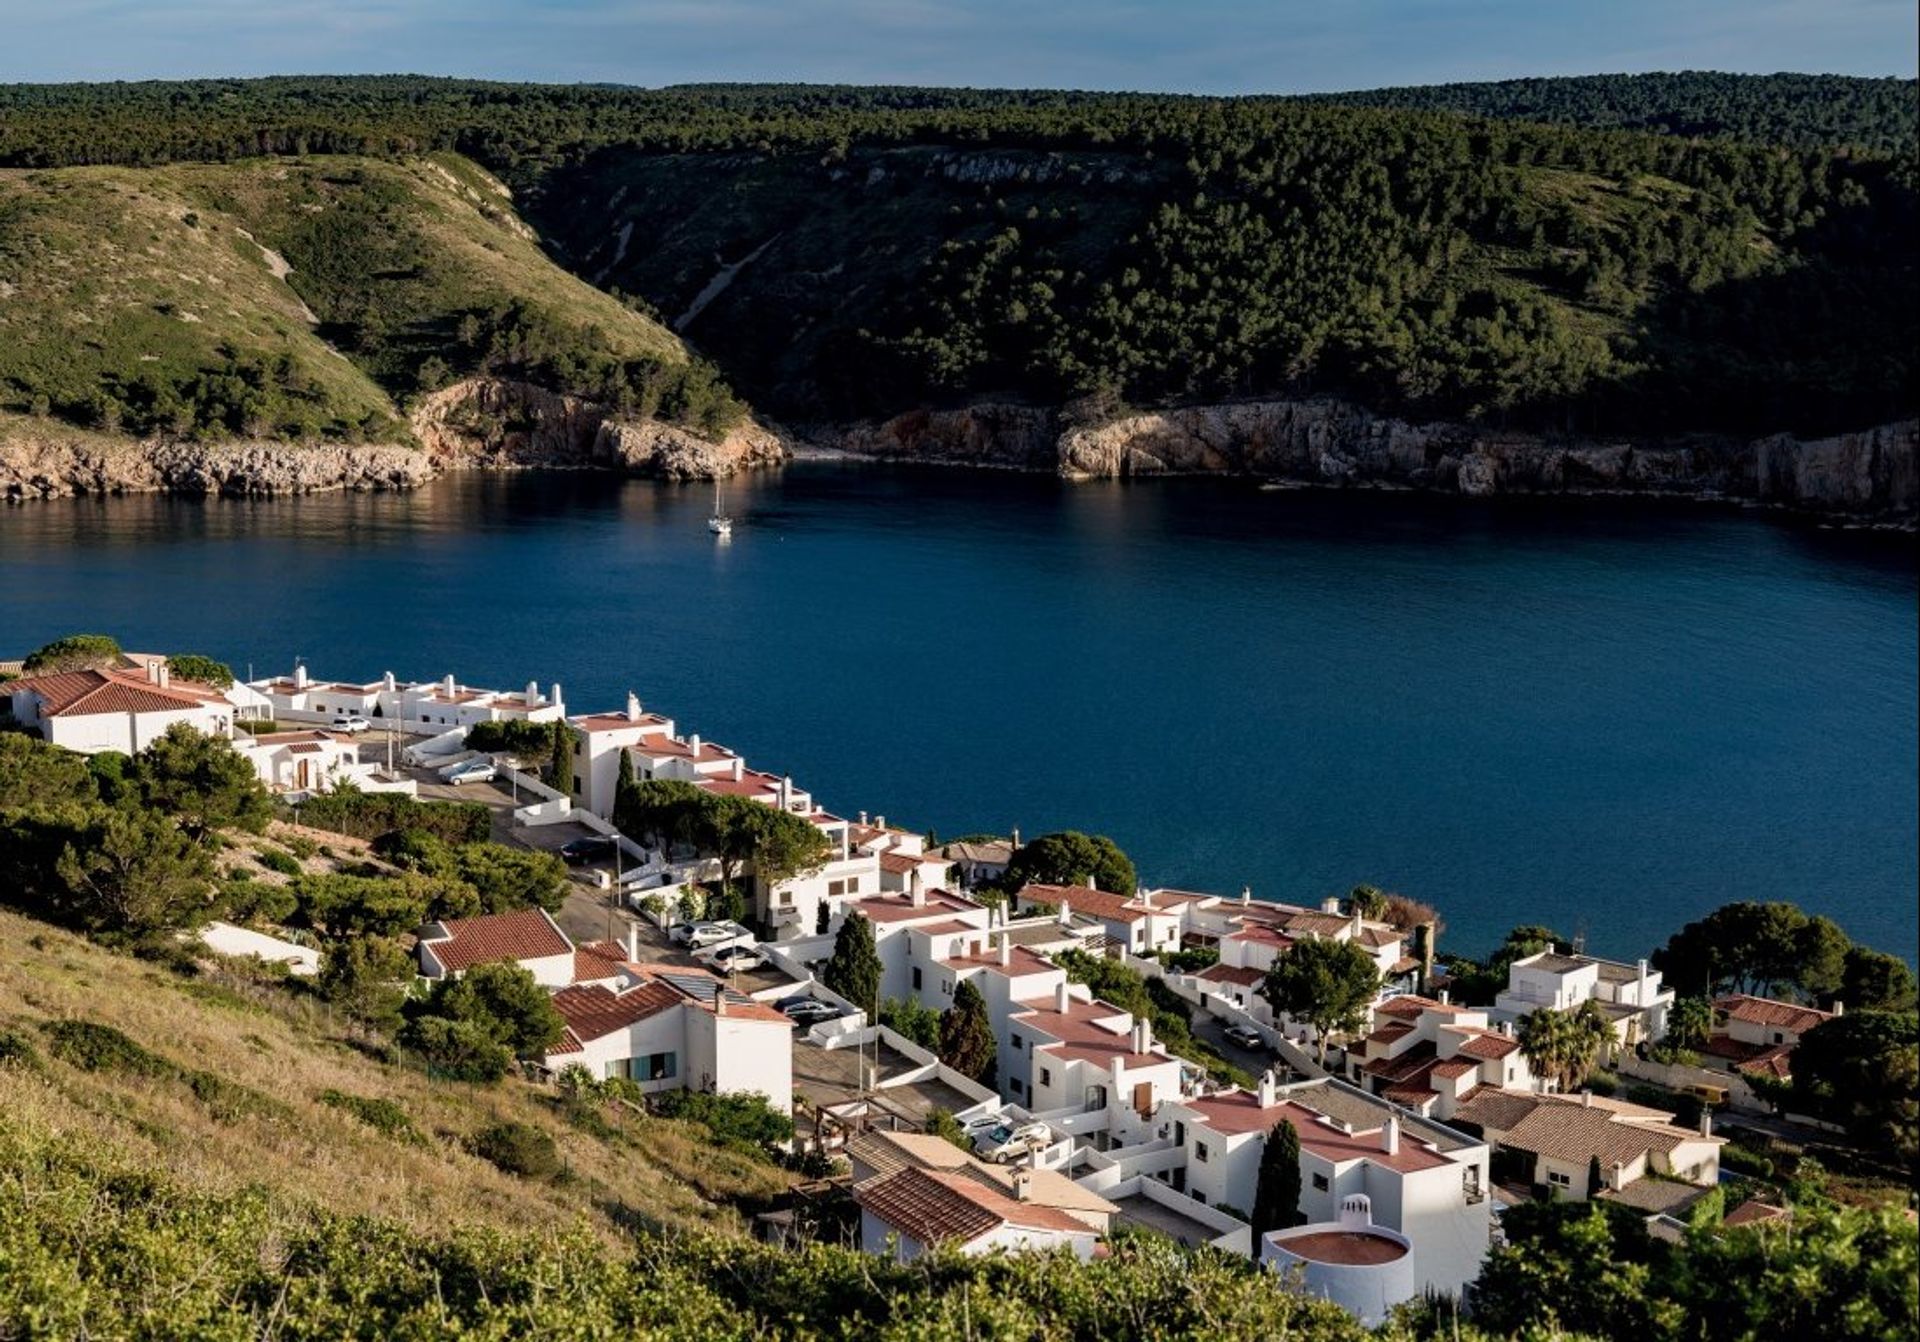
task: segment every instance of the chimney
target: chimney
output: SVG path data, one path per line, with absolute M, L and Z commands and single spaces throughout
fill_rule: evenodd
M 539 700 L 537 681 L 530 680 L 525 687 L 524 698 L 530 706 Z
M 308 673 L 304 663 L 297 662 L 293 672 L 293 682 L 296 689 L 305 689 L 308 685 Z
M 1363 924 L 1363 917 L 1357 908 L 1352 915 L 1350 923 L 1350 932 L 1352 937 L 1356 939 L 1361 935 Z
M 390 671 L 383 673 L 382 683 L 382 687 L 385 692 L 391 693 L 395 691 L 397 687 L 395 675 Z
M 1004 968 L 1010 968 L 1012 961 L 1012 944 L 1010 936 L 1003 931 L 999 938 L 999 963 Z
M 637 924 L 629 923 L 627 928 L 626 945 L 626 957 L 631 962 L 638 962 L 638 933 Z
M 911 905 L 915 908 L 925 908 L 925 891 L 919 870 L 916 868 L 909 876 L 909 898 Z
M 1018 827 L 1014 827 L 1011 832 L 1010 841 L 1011 847 L 1017 850 L 1022 846 L 1021 837 L 1021 833 Z
M 874 822 L 875 827 L 884 830 L 887 828 L 886 821 L 884 815 L 876 815 Z
M 858 814 L 858 823 L 863 827 L 868 825 L 868 812 L 862 809 Z
M 641 704 L 636 694 L 630 691 L 626 697 L 626 717 L 628 721 L 638 721 L 642 714 Z
M 454 676 L 450 673 L 443 678 L 442 689 L 444 694 L 450 698 L 456 694 L 456 684 Z
M 702 739 L 698 733 L 689 736 L 685 743 L 693 757 L 697 758 L 701 751 Z
M 793 784 L 790 776 L 783 776 L 780 783 L 778 795 L 781 809 L 790 809 L 793 790 Z
M 1030 1169 L 1020 1168 L 1013 1171 L 1011 1183 L 1014 1199 L 1019 1202 L 1028 1202 L 1032 1200 L 1033 1173 Z
M 1269 1068 L 1260 1077 L 1258 1087 L 1258 1106 L 1263 1110 L 1273 1107 L 1277 1101 L 1277 1086 L 1273 1071 Z
M 1070 901 L 1063 899 L 1060 903 L 1058 909 L 1058 922 L 1063 927 L 1071 927 L 1071 916 Z
M 1699 1124 L 1699 1130 L 1701 1137 L 1706 1138 L 1713 1136 L 1713 1114 L 1710 1106 L 1703 1104 L 1700 1115 Z
M 1243 885 L 1240 897 L 1240 902 L 1242 906 L 1246 906 L 1250 905 L 1252 898 L 1250 885 Z
M 556 682 L 551 685 L 549 693 L 549 700 L 552 705 L 561 708 L 564 713 L 564 703 L 560 684 Z
M 170 667 L 166 661 L 162 660 L 156 664 L 157 683 L 160 687 L 165 688 L 170 686 Z
M 1323 900 L 1320 907 L 1321 911 L 1325 913 L 1338 913 L 1340 909 L 1340 899 L 1336 896 L 1330 896 Z
M 1587 1108 L 1592 1108 L 1593 1094 L 1590 1089 L 1583 1088 L 1581 1092 L 1580 1091 L 1582 1107 Z
M 726 1010 L 727 1004 L 727 991 L 723 985 L 716 991 L 714 1001 L 714 1009 L 716 1017 L 723 1017 L 727 1014 Z
M 1438 994 L 1438 1001 L 1443 1005 L 1450 1005 L 1450 990 L 1446 989 L 1441 989 Z
M 1055 1009 L 1057 1013 L 1064 1015 L 1070 1011 L 1071 995 L 1068 983 L 1064 979 L 1056 986 L 1055 999 Z
M 1372 1225 L 1369 1196 L 1362 1194 L 1355 1194 L 1342 1199 L 1338 1213 L 1338 1223 L 1342 1230 L 1353 1233 L 1364 1232 Z
M 1398 1155 L 1400 1147 L 1400 1126 L 1397 1116 L 1389 1116 L 1381 1128 L 1380 1143 L 1382 1152 L 1389 1156 Z
M 1625 1185 L 1623 1161 L 1615 1160 L 1611 1165 L 1609 1185 L 1614 1191 L 1621 1191 Z
M 1844 1015 L 1845 1007 L 1844 1001 L 1836 999 L 1831 1003 L 1830 1010 L 1832 1014 L 1837 1017 Z
M 1153 1043 L 1151 1025 L 1148 1019 L 1143 1016 L 1136 1019 L 1132 1027 L 1131 1040 L 1133 1052 L 1143 1054 L 1149 1052 Z
M 733 759 L 731 774 L 734 781 L 744 781 L 745 763 L 743 758 L 736 756 Z

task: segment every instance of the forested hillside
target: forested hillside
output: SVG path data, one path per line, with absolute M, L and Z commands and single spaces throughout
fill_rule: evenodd
M 1380 109 L 1316 100 L 882 88 L 711 86 L 650 90 L 512 85 L 401 77 L 0 88 L 0 164 L 152 163 L 330 152 L 397 157 L 451 149 L 472 156 L 514 186 L 549 251 L 585 279 L 645 304 L 694 342 L 753 402 L 793 422 L 833 423 L 985 398 L 1106 406 L 1337 394 L 1384 412 L 1582 434 L 1833 432 L 1913 414 L 1920 293 L 1911 82 L 1686 74 L 1382 92 Z M 390 385 L 439 371 L 416 334 L 362 328 L 357 362 Z M 602 360 L 582 382 L 618 390 Z
M 679 341 L 643 314 L 557 268 L 542 252 L 499 183 L 456 155 L 399 160 L 315 156 L 292 162 L 184 163 L 146 170 L 104 167 L 0 173 L 0 408 L 110 430 L 203 437 L 237 435 L 303 440 L 390 440 L 406 436 L 400 413 L 409 398 L 475 371 L 510 375 L 722 431 L 740 411 L 705 365 L 690 364 Z

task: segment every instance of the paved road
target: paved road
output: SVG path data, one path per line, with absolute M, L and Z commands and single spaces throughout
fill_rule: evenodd
M 1269 1049 L 1248 1049 L 1232 1042 L 1225 1037 L 1226 1022 L 1196 1006 L 1193 1011 L 1192 1034 L 1226 1059 L 1257 1077 L 1270 1067 L 1276 1069 L 1284 1081 L 1289 1070 L 1275 1052 Z

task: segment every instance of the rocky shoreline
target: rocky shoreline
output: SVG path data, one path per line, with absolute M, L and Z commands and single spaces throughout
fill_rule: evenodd
M 705 479 L 784 463 L 789 453 L 780 436 L 750 420 L 717 442 L 663 421 L 617 419 L 595 404 L 522 383 L 473 378 L 424 397 L 409 418 L 415 441 L 409 444 L 312 443 L 254 439 L 208 442 L 115 436 L 17 416 L 0 416 L 0 498 L 13 502 L 58 497 L 161 493 L 195 496 L 264 497 L 335 490 L 378 491 L 414 489 L 450 471 L 471 469 L 588 468 L 665 479 Z
M 1414 423 L 1332 399 L 1251 401 L 1081 418 L 1055 408 L 984 402 L 953 409 L 917 409 L 881 422 L 816 429 L 793 439 L 750 419 L 718 442 L 664 422 L 618 419 L 596 404 L 523 383 L 473 378 L 422 398 L 410 414 L 413 444 L 316 444 L 250 440 L 210 443 L 127 439 L 16 417 L 0 417 L 0 496 L 9 500 L 150 492 L 256 498 L 327 490 L 407 490 L 454 470 L 583 468 L 660 479 L 707 479 L 802 459 L 845 458 L 1039 472 L 1080 480 L 1186 475 L 1237 476 L 1285 486 L 1416 490 L 1461 496 L 1594 495 L 1719 500 L 1788 509 L 1847 522 L 1912 527 L 1920 507 L 1920 421 L 1908 420 L 1813 440 L 1782 434 L 1747 440 L 1702 435 L 1672 440 L 1556 438 L 1447 422 Z
M 1069 479 L 1106 479 L 1172 475 L 1230 475 L 1300 486 L 1401 488 L 1476 497 L 1507 495 L 1628 495 L 1730 500 L 1848 518 L 1910 525 L 1920 502 L 1920 421 L 1909 420 L 1813 440 L 1782 434 L 1749 440 L 1704 436 L 1662 441 L 1557 438 L 1450 423 L 1412 423 L 1331 399 L 1253 401 L 1124 414 L 1083 423 L 1053 409 L 1000 403 L 915 412 L 819 435 L 825 445 L 867 458 L 1045 472 Z

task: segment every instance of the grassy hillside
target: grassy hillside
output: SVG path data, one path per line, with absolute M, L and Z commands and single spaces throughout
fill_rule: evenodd
M 521 1085 L 472 1086 L 436 1081 L 379 1061 L 351 1044 L 356 1035 L 324 1006 L 216 966 L 194 976 L 115 953 L 41 922 L 0 910 L 0 1057 L 32 1055 L 34 1065 L 0 1065 L 0 1128 L 62 1134 L 86 1149 L 105 1152 L 215 1197 L 255 1188 L 343 1215 L 370 1215 L 418 1232 L 476 1228 L 554 1233 L 581 1229 L 605 1239 L 638 1225 L 730 1235 L 744 1232 L 739 1206 L 757 1206 L 786 1186 L 791 1177 L 752 1156 L 714 1146 L 690 1125 L 654 1117 L 595 1133 L 569 1123 L 543 1096 Z M 510 1176 L 467 1150 L 478 1131 L 501 1122 L 529 1122 L 554 1136 L 570 1173 L 551 1183 Z M 84 1022 L 121 1031 L 138 1052 L 110 1054 L 82 1039 L 62 1040 L 59 1022 Z M 389 1103 L 406 1126 L 385 1132 L 326 1098 L 330 1093 Z
M 400 437 L 407 398 L 483 367 L 611 399 L 651 390 L 647 411 L 692 380 L 681 343 L 649 317 L 553 265 L 516 214 L 506 188 L 466 159 L 438 154 L 396 161 L 327 157 L 137 168 L 98 167 L 0 173 L 0 409 L 52 415 L 97 427 L 218 437 L 229 434 L 338 439 Z

